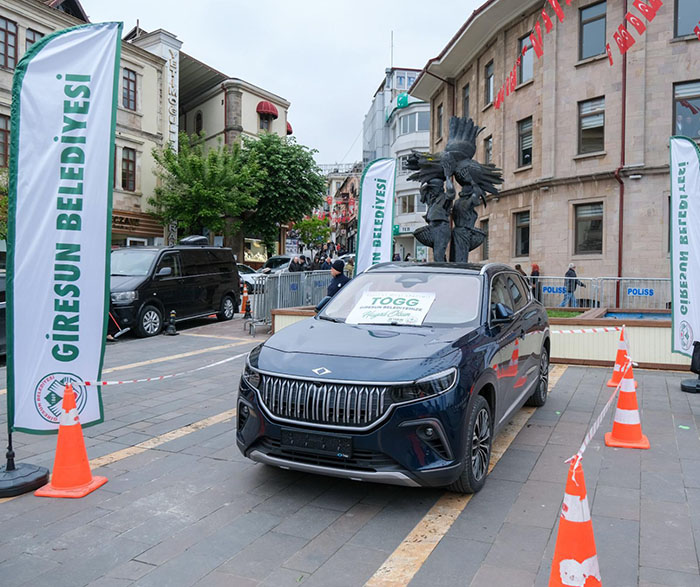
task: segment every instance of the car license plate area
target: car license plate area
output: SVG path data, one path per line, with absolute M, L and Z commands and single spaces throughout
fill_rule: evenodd
M 352 455 L 352 437 L 332 434 L 323 434 L 312 432 L 308 432 L 283 428 L 281 431 L 281 448 L 287 450 L 322 455 L 332 456 L 340 458 L 350 458 Z

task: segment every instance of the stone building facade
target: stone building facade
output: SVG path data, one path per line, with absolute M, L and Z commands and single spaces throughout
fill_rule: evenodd
M 632 2 L 625 3 L 631 15 L 643 23 L 643 34 L 629 22 L 627 26 L 635 42 L 622 57 L 613 36 L 625 21 L 624 0 L 575 0 L 559 3 L 565 19 L 561 22 L 548 2 L 544 6 L 552 28 L 542 15 L 543 3 L 538 0 L 490 0 L 477 9 L 438 56 L 427 63 L 410 93 L 432 105 L 431 151 L 444 150 L 450 115 L 470 116 L 485 129 L 478 138 L 476 160 L 491 161 L 503 170 L 504 182 L 500 194 L 478 209 L 480 216 L 477 225 L 488 232 L 488 242 L 470 254 L 470 260 L 540 265 L 542 275 L 563 275 L 569 262 L 575 262 L 579 276 L 669 277 L 669 136 L 685 133 L 698 141 L 700 134 L 700 43 L 692 31 L 700 17 L 700 3 L 695 0 L 664 2 L 650 21 Z M 530 34 L 539 21 L 541 32 L 541 58 L 530 47 L 515 68 L 515 85 L 506 89 L 499 100 L 499 92 L 525 46 L 531 47 Z M 609 44 L 612 66 L 605 47 Z

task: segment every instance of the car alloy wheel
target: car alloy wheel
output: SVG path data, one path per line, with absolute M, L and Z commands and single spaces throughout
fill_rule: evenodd
M 143 336 L 147 337 L 156 335 L 160 332 L 162 325 L 162 318 L 158 309 L 152 306 L 149 306 L 142 310 L 141 317 L 139 324 L 139 333 Z
M 549 359 L 549 354 L 547 348 L 543 346 L 540 355 L 540 363 L 537 383 L 534 392 L 527 401 L 525 405 L 536 407 L 541 407 L 546 403 L 548 391 Z
M 235 304 L 233 298 L 229 295 L 225 295 L 221 302 L 221 309 L 217 316 L 218 320 L 223 321 L 230 320 L 234 317 L 235 311 Z
M 481 408 L 477 414 L 474 427 L 471 448 L 471 460 L 472 474 L 477 482 L 482 480 L 487 474 L 490 457 L 491 439 L 491 431 L 490 414 L 487 406 Z

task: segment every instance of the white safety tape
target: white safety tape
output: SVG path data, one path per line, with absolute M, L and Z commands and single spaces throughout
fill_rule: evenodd
M 629 355 L 626 355 L 627 362 L 625 364 L 622 371 L 622 378 L 613 391 L 610 397 L 600 413 L 587 433 L 579 450 L 575 455 L 565 461 L 567 463 L 574 461 L 574 471 L 572 477 L 575 484 L 578 485 L 575 479 L 575 473 L 580 464 L 583 455 L 587 447 L 599 428 L 612 403 L 621 387 L 627 372 L 634 364 Z
M 81 384 L 88 386 L 95 386 L 118 385 L 137 383 L 154 382 L 181 376 L 197 372 L 217 366 L 237 359 L 246 355 L 248 353 L 242 353 L 235 356 L 203 366 L 183 372 L 155 377 L 118 381 L 85 381 Z
M 618 326 L 614 327 L 607 327 L 593 328 L 581 329 L 559 330 L 552 330 L 551 333 L 554 334 L 579 334 L 588 333 L 609 332 L 613 332 L 622 330 L 623 326 Z

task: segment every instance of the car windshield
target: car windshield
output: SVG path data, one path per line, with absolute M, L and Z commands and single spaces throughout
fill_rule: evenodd
M 339 291 L 323 309 L 319 318 L 358 324 L 405 324 L 415 326 L 451 326 L 473 322 L 479 316 L 481 284 L 480 276 L 448 273 L 416 272 L 370 272 L 359 275 Z
M 255 273 L 255 270 L 250 267 L 246 265 L 242 265 L 238 264 L 237 267 L 240 275 L 241 274 L 246 274 Z
M 112 251 L 111 256 L 111 276 L 143 276 L 147 275 L 153 261 L 158 252 L 155 250 L 146 250 L 137 248 L 131 249 L 120 249 Z
M 289 263 L 290 259 L 282 257 L 275 257 L 268 259 L 264 265 L 264 268 L 268 268 L 272 270 L 277 269 Z

